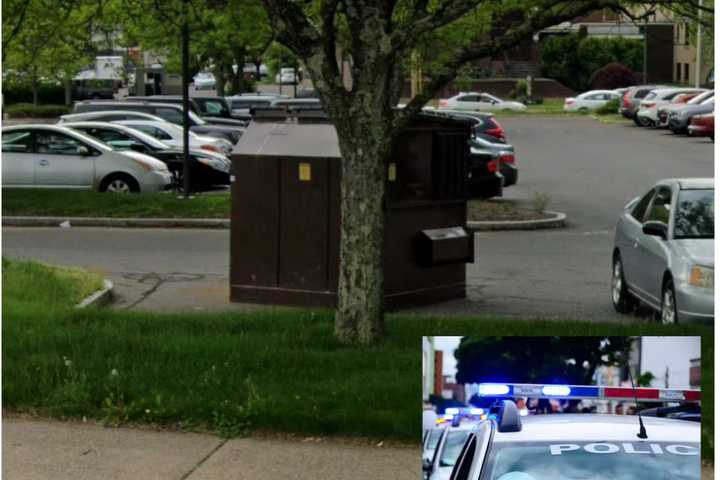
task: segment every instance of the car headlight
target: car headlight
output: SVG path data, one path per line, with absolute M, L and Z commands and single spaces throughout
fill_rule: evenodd
M 693 265 L 690 270 L 688 283 L 693 286 L 703 288 L 714 289 L 714 268 L 696 265 Z

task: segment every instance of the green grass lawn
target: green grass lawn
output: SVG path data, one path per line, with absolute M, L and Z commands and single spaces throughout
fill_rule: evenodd
M 112 194 L 77 190 L 35 189 L 2 189 L 2 216 L 42 216 L 87 217 L 140 218 L 230 218 L 230 192 L 211 194 L 200 194 L 189 200 L 179 199 L 176 194 L 168 192 L 160 193 Z
M 105 310 L 76 310 L 71 307 L 98 283 L 97 276 L 79 278 L 41 265 L 4 260 L 2 382 L 4 407 L 16 411 L 59 417 L 87 416 L 113 423 L 137 422 L 208 431 L 230 436 L 254 429 L 308 434 L 361 436 L 370 438 L 415 441 L 420 438 L 421 360 L 421 335 L 510 335 L 703 335 L 703 458 L 712 458 L 712 425 L 713 409 L 712 328 L 687 325 L 670 329 L 650 323 L 608 324 L 538 320 L 511 320 L 487 317 L 434 317 L 395 313 L 387 317 L 387 334 L 380 344 L 369 347 L 345 347 L 334 341 L 332 312 L 299 310 L 276 313 L 213 313 L 161 314 Z

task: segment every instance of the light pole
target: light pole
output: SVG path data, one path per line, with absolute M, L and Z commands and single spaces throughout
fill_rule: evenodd
M 702 8 L 703 0 L 699 0 L 698 17 L 698 22 L 696 44 L 696 54 L 695 77 L 695 87 L 698 88 L 700 87 L 701 59 L 702 35 L 702 25 L 701 21 L 702 17 Z
M 190 168 L 189 145 L 189 34 L 187 4 L 189 0 L 183 0 L 183 14 L 182 37 L 182 77 L 183 99 L 183 181 L 184 199 L 190 198 Z

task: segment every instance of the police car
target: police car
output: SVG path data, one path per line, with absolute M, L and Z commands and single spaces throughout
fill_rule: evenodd
M 430 429 L 426 432 L 424 437 L 422 446 L 423 450 L 423 464 L 432 460 L 435 450 L 445 429 L 445 425 L 439 425 L 434 428 Z
M 430 451 L 425 447 L 423 458 L 423 478 L 430 480 L 448 480 L 455 462 L 468 435 L 475 424 L 486 417 L 484 409 L 476 408 L 447 408 L 443 418 L 438 419 L 440 425 L 429 433 L 439 433 L 434 448 Z
M 602 399 L 632 401 L 674 403 L 700 402 L 700 391 L 665 390 L 657 389 L 514 384 L 500 385 L 480 385 L 479 395 L 487 395 L 498 399 L 487 420 L 477 423 L 468 434 L 450 475 L 451 480 L 600 480 L 610 479 L 700 480 L 700 427 L 698 423 L 666 418 L 622 415 L 582 414 L 562 414 L 523 416 L 510 398 L 581 399 Z

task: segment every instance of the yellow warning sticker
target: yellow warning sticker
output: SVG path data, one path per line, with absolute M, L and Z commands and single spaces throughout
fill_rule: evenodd
M 302 181 L 310 181 L 311 179 L 311 165 L 308 163 L 300 163 L 299 166 L 299 180 Z
M 394 163 L 390 163 L 388 167 L 388 179 L 391 183 L 392 182 L 396 181 L 396 175 L 397 177 L 396 168 L 396 164 Z

